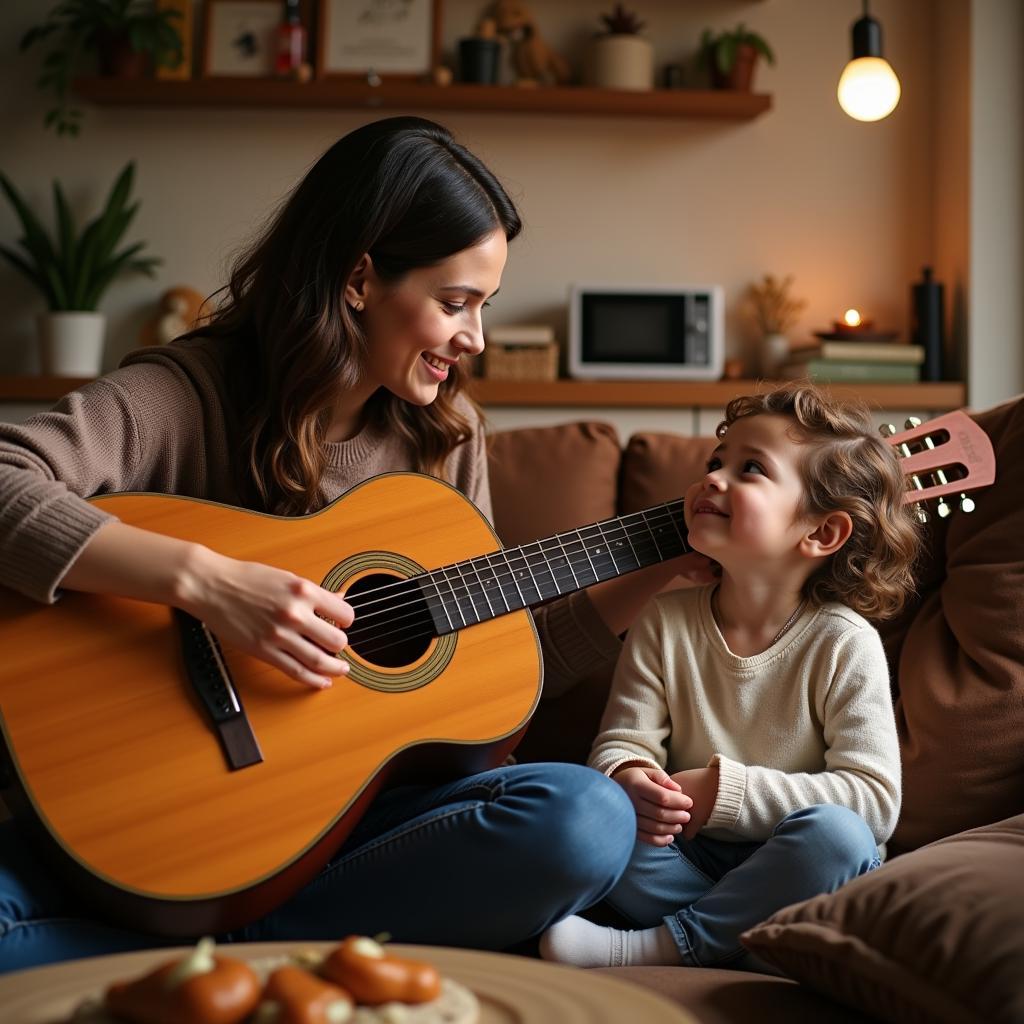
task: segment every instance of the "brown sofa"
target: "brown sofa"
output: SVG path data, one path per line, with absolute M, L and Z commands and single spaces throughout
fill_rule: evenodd
M 886 866 L 834 893 L 784 910 L 746 935 L 748 946 L 788 978 L 712 969 L 623 967 L 612 974 L 659 990 L 692 1011 L 703 1024 L 867 1020 L 1024 1022 L 1024 398 L 974 416 L 991 438 L 997 455 L 997 485 L 976 494 L 977 511 L 928 524 L 929 552 L 920 568 L 920 595 L 904 616 L 882 629 L 891 662 L 904 768 L 904 804 Z M 517 544 L 678 497 L 702 468 L 713 440 L 654 433 L 634 434 L 623 447 L 609 424 L 592 422 L 493 433 L 490 469 L 497 531 L 505 544 Z M 585 760 L 611 680 L 607 673 L 591 677 L 564 696 L 542 702 L 516 755 L 520 760 Z

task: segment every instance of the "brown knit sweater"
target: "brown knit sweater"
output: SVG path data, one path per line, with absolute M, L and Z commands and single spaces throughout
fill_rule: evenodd
M 53 409 L 20 425 L 0 423 L 0 583 L 40 602 L 54 602 L 65 572 L 98 528 L 112 518 L 84 499 L 97 494 L 130 491 L 165 493 L 240 505 L 230 458 L 237 447 L 225 393 L 226 343 L 197 339 L 130 353 L 117 370 L 64 397 Z M 544 649 L 546 697 L 562 692 L 588 671 L 614 661 L 620 646 L 582 592 L 540 608 L 535 614 Z M 356 484 L 380 473 L 413 469 L 412 455 L 399 437 L 366 429 L 350 440 L 328 445 L 323 490 L 328 503 Z M 460 410 L 478 420 L 472 438 L 453 452 L 446 466 L 446 477 L 491 519 L 484 429 L 467 401 Z

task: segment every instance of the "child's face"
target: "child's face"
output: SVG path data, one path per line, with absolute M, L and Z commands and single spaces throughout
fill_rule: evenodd
M 799 514 L 805 491 L 798 471 L 802 448 L 794 439 L 794 422 L 787 416 L 765 414 L 746 417 L 734 422 L 710 457 L 706 475 L 686 492 L 684 510 L 692 547 L 718 562 L 726 569 L 767 568 L 784 560 L 797 559 L 797 546 L 808 531 L 809 522 Z

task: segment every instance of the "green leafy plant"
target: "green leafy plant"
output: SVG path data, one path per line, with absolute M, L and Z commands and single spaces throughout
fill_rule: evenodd
M 617 3 L 611 13 L 601 15 L 601 19 L 604 23 L 608 34 L 613 35 L 629 35 L 638 34 L 645 25 L 634 12 L 626 10 L 621 3 Z
M 745 45 L 751 47 L 771 65 L 775 63 L 774 53 L 761 35 L 746 28 L 742 22 L 734 29 L 715 34 L 708 28 L 703 32 L 698 49 L 698 64 L 708 70 L 716 70 L 723 76 L 729 75 L 735 67 L 740 48 Z
M 54 95 L 55 106 L 45 114 L 44 124 L 62 134 L 79 134 L 82 111 L 69 105 L 69 93 L 72 79 L 79 71 L 84 55 L 91 51 L 101 51 L 119 41 L 133 53 L 149 55 L 157 66 L 177 67 L 183 56 L 181 35 L 172 20 L 180 17 L 180 12 L 166 8 L 158 9 L 154 0 L 63 0 L 52 9 L 42 23 L 29 29 L 21 40 L 19 49 L 23 52 L 41 41 L 50 40 L 50 48 L 43 61 L 42 70 L 36 84 L 40 91 Z
M 79 235 L 63 189 L 58 181 L 52 182 L 57 230 L 52 238 L 7 177 L 0 172 L 0 186 L 16 212 L 23 234 L 18 241 L 21 251 L 0 244 L 0 254 L 40 291 L 51 311 L 95 311 L 103 295 L 116 277 L 124 273 L 137 271 L 152 277 L 160 259 L 138 257 L 146 243 L 140 242 L 116 251 L 138 209 L 138 202 L 129 203 L 134 174 L 134 163 L 129 162 L 119 175 L 100 214 L 87 224 Z

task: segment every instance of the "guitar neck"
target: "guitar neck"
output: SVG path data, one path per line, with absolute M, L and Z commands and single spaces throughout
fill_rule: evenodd
M 689 552 L 681 498 L 639 512 L 609 519 L 517 547 L 508 548 L 434 570 L 415 578 L 429 610 L 437 635 L 445 635 L 474 624 L 541 603 Z

